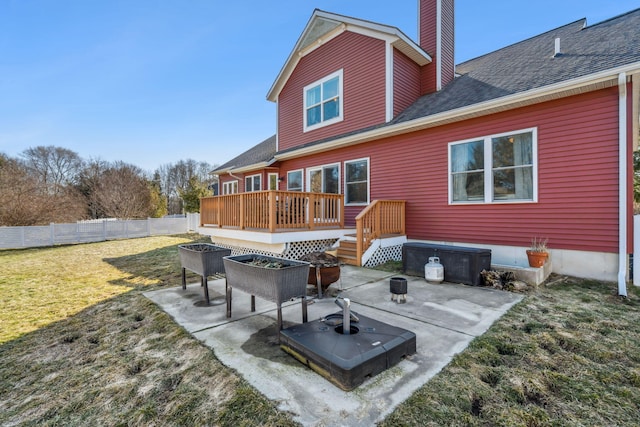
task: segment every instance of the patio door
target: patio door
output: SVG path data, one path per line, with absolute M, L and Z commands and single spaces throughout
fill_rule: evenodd
M 309 168 L 307 172 L 307 192 L 321 192 L 326 193 L 339 194 L 339 164 L 332 164 L 314 168 Z
M 307 172 L 307 192 L 339 194 L 340 186 L 339 188 L 340 178 L 339 173 L 340 169 L 339 164 L 332 164 L 308 169 Z M 328 208 L 320 201 L 316 201 L 315 212 L 316 219 L 325 218 L 325 211 Z

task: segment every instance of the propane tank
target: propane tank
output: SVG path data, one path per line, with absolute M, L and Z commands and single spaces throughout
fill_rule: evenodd
M 429 261 L 425 266 L 425 278 L 427 282 L 432 283 L 441 283 L 444 279 L 444 267 L 440 262 L 439 257 L 429 257 L 428 260 Z

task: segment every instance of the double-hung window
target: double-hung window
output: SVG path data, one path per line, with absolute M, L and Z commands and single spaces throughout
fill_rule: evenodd
M 343 110 L 342 106 L 343 94 L 343 71 L 341 69 L 318 81 L 304 87 L 303 91 L 304 99 L 304 130 L 305 132 L 343 120 Z
M 254 175 L 246 177 L 245 180 L 245 192 L 261 191 L 261 175 L 257 174 L 259 175 Z
M 369 158 L 350 161 L 346 161 L 344 165 L 345 169 L 345 204 L 369 204 Z
M 531 202 L 537 200 L 537 129 L 529 129 L 508 133 L 488 136 L 449 144 L 449 203 L 472 203 Z

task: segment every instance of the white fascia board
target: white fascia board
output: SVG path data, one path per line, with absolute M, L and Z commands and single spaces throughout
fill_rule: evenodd
M 315 49 L 306 48 L 301 51 L 300 46 L 305 37 L 312 27 L 315 19 L 322 19 L 334 21 L 338 24 L 343 23 L 342 30 L 333 30 L 329 32 L 329 38 L 324 36 L 320 38 L 323 40 L 320 45 L 335 37 L 345 30 L 365 35 L 390 42 L 402 52 L 421 66 L 432 62 L 432 58 L 418 45 L 398 29 L 394 27 L 348 17 L 318 10 L 316 10 L 298 39 L 293 49 L 269 91 L 267 95 L 268 100 L 275 102 L 279 93 L 298 63 L 301 57 L 300 53 L 304 56 Z
M 215 171 L 217 174 L 234 173 L 240 173 L 251 172 L 268 167 L 273 164 L 276 160 L 272 158 L 271 160 L 241 167 L 237 167 L 231 166 L 231 167 Z
M 453 122 L 486 115 L 549 100 L 617 85 L 619 73 L 635 74 L 640 72 L 640 62 L 636 62 L 597 73 L 507 96 L 412 120 L 337 139 L 323 144 L 319 144 L 275 155 L 275 160 L 283 160 L 365 142 L 381 138 L 415 131 Z

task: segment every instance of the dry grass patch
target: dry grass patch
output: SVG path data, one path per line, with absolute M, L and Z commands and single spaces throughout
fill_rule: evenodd
M 172 319 L 144 297 L 141 292 L 155 287 L 176 286 L 181 282 L 177 244 L 192 241 L 192 236 L 150 238 L 22 251 L 3 251 L 0 259 L 11 263 L 11 269 L 3 274 L 0 290 L 3 301 L 18 295 L 11 307 L 1 307 L 4 344 L 0 344 L 0 425 L 246 425 L 294 425 L 288 416 L 277 412 L 274 405 L 252 389 L 232 371 L 221 364 L 212 352 L 174 323 Z M 16 320 L 5 330 L 5 318 Z
M 473 341 L 467 350 L 456 356 L 446 368 L 389 416 L 383 425 L 423 425 L 568 426 L 637 425 L 640 415 L 640 293 L 637 288 L 630 289 L 630 298 L 624 299 L 616 296 L 616 285 L 558 277 L 553 281 L 529 293 L 525 299 L 501 319 L 484 335 Z

